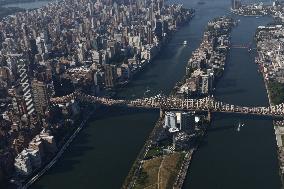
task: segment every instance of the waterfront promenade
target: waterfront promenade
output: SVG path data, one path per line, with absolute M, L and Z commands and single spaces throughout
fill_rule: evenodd
M 188 169 L 190 165 L 191 160 L 194 152 L 196 150 L 195 148 L 186 153 L 184 160 L 182 164 L 179 172 L 176 178 L 176 180 L 174 184 L 173 189 L 181 189 L 182 187 L 187 174 L 188 174 L 189 170 Z
M 151 147 L 152 143 L 155 139 L 156 135 L 158 134 L 160 129 L 162 129 L 162 120 L 164 119 L 159 118 L 150 134 L 148 138 L 137 157 L 132 166 L 122 186 L 122 189 L 130 189 L 134 187 L 137 180 L 137 178 L 142 167 L 143 159 L 145 159 L 150 147 Z

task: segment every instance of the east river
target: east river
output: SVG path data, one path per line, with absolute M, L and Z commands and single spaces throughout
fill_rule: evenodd
M 36 0 L 33 2 L 29 2 L 13 3 L 7 4 L 2 7 L 17 7 L 25 9 L 32 9 L 39 8 L 46 5 L 51 2 L 53 1 L 51 0 L 39 0 L 41 1 Z
M 49 189 L 66 188 L 70 189 L 87 188 L 110 189 L 120 188 L 132 164 L 153 127 L 159 115 L 158 111 L 117 108 L 113 107 L 97 115 L 79 135 L 53 168 L 49 171 L 37 182 L 30 188 L 37 189 Z M 203 189 L 209 188 L 214 189 L 257 189 L 264 188 L 277 189 L 281 186 L 278 167 L 276 143 L 271 119 L 262 117 L 227 114 L 213 114 L 213 121 L 203 142 L 194 157 L 185 182 L 184 188 Z M 136 77 L 130 85 L 118 92 L 118 97 L 133 97 L 150 96 L 162 92 L 167 95 L 175 84 L 185 73 L 185 67 L 191 54 L 199 45 L 207 22 L 215 17 L 229 14 L 230 0 L 204 0 L 205 4 L 198 4 L 198 0 L 180 0 L 174 2 L 183 3 L 185 7 L 196 8 L 196 15 L 192 21 L 176 33 L 171 41 L 162 51 L 155 61 Z M 217 85 L 215 97 L 226 102 L 241 105 L 269 105 L 264 85 L 261 76 L 257 71 L 257 67 L 254 63 L 255 52 L 249 53 L 247 49 L 238 49 L 232 48 L 229 54 L 226 69 L 224 75 Z M 266 17 L 257 18 L 233 16 L 236 20 L 240 19 L 239 25 L 232 30 L 232 43 L 237 45 L 252 43 L 255 29 L 260 25 L 264 25 L 270 22 L 272 18 Z M 239 122 L 246 124 L 238 133 L 236 129 Z M 184 40 L 188 40 L 189 46 L 181 46 Z M 148 88 L 151 92 L 145 93 Z

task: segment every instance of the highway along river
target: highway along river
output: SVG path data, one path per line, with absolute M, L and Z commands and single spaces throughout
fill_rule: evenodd
M 110 189 L 120 188 L 132 164 L 139 152 L 159 115 L 158 111 L 127 109 L 113 107 L 104 112 L 92 121 L 88 125 L 77 137 L 55 166 L 30 188 L 39 189 L 49 189 L 66 188 L 70 189 L 87 188 Z M 185 184 L 184 188 L 203 189 L 211 188 L 215 189 L 228 189 L 239 188 L 246 189 L 263 188 L 276 189 L 280 188 L 280 179 L 278 175 L 276 152 L 276 144 L 271 120 L 267 118 L 226 114 L 214 114 L 214 119 L 207 136 L 194 157 Z M 205 4 L 198 4 L 198 0 L 179 0 L 187 7 L 196 8 L 196 16 L 189 24 L 177 32 L 171 41 L 152 64 L 135 78 L 133 82 L 118 93 L 118 97 L 138 97 L 156 94 L 162 92 L 168 94 L 176 82 L 180 80 L 185 73 L 185 67 L 192 51 L 198 47 L 207 22 L 215 17 L 229 14 L 230 0 L 204 0 Z M 253 62 L 255 53 L 248 53 L 247 49 L 231 49 L 224 77 L 219 81 L 215 97 L 226 102 L 241 105 L 268 105 L 265 89 L 260 75 L 257 71 L 257 67 Z M 232 33 L 232 40 L 234 44 L 246 44 L 252 42 L 254 33 L 258 25 L 264 25 L 272 20 L 268 18 L 253 18 L 235 17 L 241 21 Z M 239 132 L 235 131 L 239 122 L 246 124 Z M 189 46 L 181 46 L 184 40 L 188 40 Z M 145 94 L 146 89 L 151 90 Z

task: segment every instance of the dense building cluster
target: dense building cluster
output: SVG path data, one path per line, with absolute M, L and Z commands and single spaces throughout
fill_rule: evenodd
M 265 4 L 261 2 L 260 3 L 248 4 L 242 4 L 240 0 L 232 0 L 232 2 L 231 11 L 236 14 L 246 16 L 257 16 L 272 15 L 276 17 L 278 17 L 282 19 L 284 18 L 282 14 L 283 12 L 284 6 L 283 1 L 279 1 L 277 0 L 272 2 L 274 3 L 270 4 Z
M 273 122 L 274 128 L 276 139 L 278 150 L 278 159 L 279 163 L 280 171 L 281 178 L 283 178 L 284 174 L 284 124 L 283 120 L 279 121 L 275 121 Z
M 213 89 L 214 80 L 221 75 L 224 69 L 226 58 L 226 56 L 230 46 L 230 31 L 235 22 L 230 18 L 224 17 L 220 17 L 209 22 L 206 32 L 204 33 L 203 40 L 200 45 L 198 49 L 194 51 L 191 57 L 188 62 L 186 70 L 186 76 L 184 84 L 181 86 L 177 92 L 180 96 L 184 97 L 206 95 L 211 94 Z
M 281 83 L 284 83 L 284 66 L 283 62 L 284 58 L 284 52 L 283 48 L 284 42 L 284 27 L 281 25 L 275 25 L 273 26 L 260 26 L 256 35 L 257 41 L 257 43 L 258 55 L 256 59 L 256 63 L 258 63 L 262 72 L 264 76 L 265 80 L 275 80 Z
M 128 83 L 133 75 L 139 71 L 153 59 L 177 29 L 191 19 L 193 15 L 193 11 L 182 7 L 182 5 L 166 5 L 163 0 L 130 1 L 112 0 L 97 1 L 85 0 L 65 0 L 57 2 L 53 2 L 44 7 L 34 10 L 30 10 L 6 17 L 0 22 L 0 154 L 0 181 L 3 175 L 8 179 L 17 170 L 18 175 L 28 175 L 40 164 L 41 160 L 45 161 L 46 153 L 38 153 L 38 148 L 31 147 L 31 143 L 40 135 L 41 140 L 45 140 L 40 133 L 44 128 L 50 136 L 59 136 L 58 129 L 62 134 L 62 128 L 68 128 L 80 111 L 81 106 L 74 100 L 70 102 L 55 106 L 50 102 L 50 98 L 71 93 L 78 89 L 93 95 L 104 95 L 106 90 Z M 54 144 L 58 137 L 54 137 Z
M 26 176 L 30 175 L 33 171 L 39 169 L 44 161 L 43 161 L 48 155 L 53 154 L 57 151 L 57 147 L 53 136 L 49 135 L 51 134 L 43 130 L 40 134 L 36 135 L 29 144 L 30 145 L 26 148 L 20 153 L 19 153 L 15 159 L 15 163 L 14 163 L 17 174 L 18 172 L 20 175 L 24 175 Z

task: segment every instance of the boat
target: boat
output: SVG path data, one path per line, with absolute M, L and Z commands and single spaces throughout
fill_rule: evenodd
M 145 93 L 147 93 L 151 91 L 149 87 L 147 85 Z
M 198 4 L 201 5 L 205 4 L 205 2 L 203 1 L 199 1 Z
M 144 96 L 150 92 L 151 91 L 147 85 L 146 91 L 144 92 Z
M 239 132 L 241 127 L 241 123 L 239 122 L 237 129 L 238 133 Z
M 187 45 L 187 41 L 185 40 L 183 43 L 183 45 Z
M 238 133 L 240 131 L 241 127 L 245 126 L 244 125 L 244 123 L 239 122 L 237 129 Z

